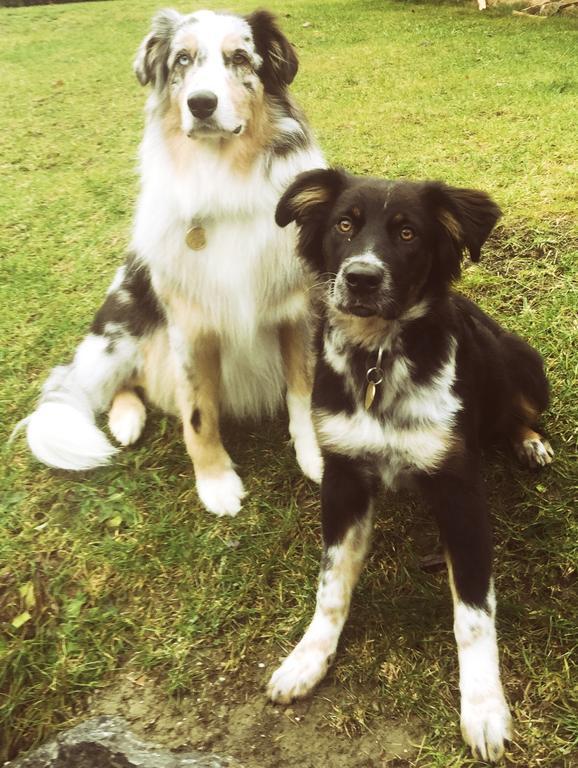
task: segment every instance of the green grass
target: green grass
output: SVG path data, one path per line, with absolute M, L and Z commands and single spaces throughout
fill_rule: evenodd
M 510 457 L 494 451 L 487 457 L 487 490 L 494 513 L 501 648 L 505 686 L 517 724 L 510 765 L 568 767 L 578 764 L 578 698 L 576 689 L 578 528 L 575 516 L 576 356 L 576 181 L 571 152 L 576 120 L 576 23 L 560 17 L 538 22 L 495 9 L 480 15 L 472 3 L 270 1 L 299 52 L 302 68 L 294 87 L 330 160 L 359 173 L 441 179 L 490 191 L 506 213 L 481 265 L 467 268 L 462 287 L 500 320 L 532 341 L 544 354 L 552 386 L 552 406 L 545 421 L 557 454 L 554 466 L 538 476 L 518 469 Z M 0 553 L 0 759 L 34 744 L 83 711 L 85 698 L 124 669 L 153 674 L 160 689 L 176 695 L 205 687 L 219 668 L 242 676 L 247 657 L 258 647 L 269 659 L 290 648 L 306 626 L 313 607 L 320 546 L 317 491 L 297 473 L 283 422 L 227 431 L 227 443 L 251 494 L 236 520 L 219 520 L 198 508 L 191 470 L 176 423 L 154 414 L 138 447 L 125 452 L 113 467 L 79 476 L 47 470 L 31 459 L 22 440 L 3 451 Z M 31 410 L 49 368 L 70 358 L 124 253 L 136 190 L 135 160 L 145 95 L 130 72 L 132 57 L 158 2 L 123 1 L 0 10 L 3 109 L 0 113 L 0 221 L 1 441 L 4 445 L 13 425 Z M 358 589 L 331 679 L 340 687 L 324 726 L 353 735 L 371 727 L 376 706 L 400 722 L 418 723 L 425 743 L 410 765 L 450 768 L 470 764 L 457 729 L 457 663 L 451 631 L 451 606 L 444 575 L 424 573 L 418 561 L 435 547 L 435 531 L 421 505 L 402 495 L 382 500 L 373 553 Z M 17 629 L 11 622 L 27 610 L 31 618 Z M 253 6 L 235 0 L 225 6 L 247 12 Z

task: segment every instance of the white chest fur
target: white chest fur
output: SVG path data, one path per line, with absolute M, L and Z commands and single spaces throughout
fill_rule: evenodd
M 295 314 L 295 294 L 302 290 L 305 276 L 295 254 L 296 234 L 294 226 L 281 229 L 275 224 L 274 213 L 277 202 L 286 185 L 302 170 L 323 165 L 322 157 L 316 148 L 269 162 L 259 157 L 251 168 L 242 172 L 233 168 L 229 159 L 215 146 L 184 147 L 176 160 L 174 149 L 166 141 L 159 125 L 152 121 L 147 128 L 141 148 L 141 188 L 133 230 L 132 249 L 150 268 L 154 285 L 160 295 L 176 293 L 186 302 L 201 309 L 204 322 L 222 334 L 248 338 L 254 337 L 258 327 L 270 325 Z M 186 234 L 193 223 L 203 227 L 205 246 L 197 250 L 187 247 Z
M 453 391 L 455 376 L 455 341 L 452 341 L 447 361 L 431 379 L 422 385 L 412 383 L 408 360 L 402 356 L 397 357 L 383 382 L 379 385 L 371 412 L 366 411 L 359 395 L 356 409 L 353 414 L 318 411 L 314 414 L 319 443 L 327 449 L 354 458 L 363 457 L 368 458 L 378 465 L 386 485 L 393 485 L 400 474 L 411 470 L 431 471 L 440 465 L 453 443 L 453 427 L 462 403 Z

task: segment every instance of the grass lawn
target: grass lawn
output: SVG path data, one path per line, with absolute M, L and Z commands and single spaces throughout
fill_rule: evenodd
M 330 160 L 356 172 L 443 180 L 487 189 L 506 212 L 481 264 L 467 268 L 462 288 L 512 329 L 525 335 L 544 355 L 552 386 L 552 406 L 544 421 L 557 455 L 552 467 L 539 475 L 520 470 L 510 456 L 492 451 L 487 458 L 487 489 L 494 515 L 499 632 L 504 682 L 517 727 L 509 765 L 566 768 L 578 765 L 577 583 L 578 537 L 575 472 L 577 333 L 575 195 L 576 23 L 568 18 L 528 19 L 495 9 L 480 15 L 475 5 L 384 0 L 275 0 L 269 3 L 298 49 L 302 66 L 294 87 Z M 309 766 L 306 742 L 300 764 L 287 758 L 272 726 L 261 747 L 236 750 L 214 726 L 216 701 L 264 701 L 263 684 L 281 655 L 299 638 L 312 614 L 320 547 L 317 490 L 298 474 L 282 417 L 274 424 L 226 428 L 227 443 L 251 494 L 237 520 L 217 519 L 200 509 L 178 424 L 157 414 L 149 420 L 144 439 L 109 468 L 78 476 L 46 469 L 31 458 L 22 439 L 3 451 L 0 539 L 0 760 L 39 742 L 64 722 L 72 722 L 104 686 L 131 675 L 177 706 L 184 701 L 215 734 L 212 747 L 226 749 L 252 766 Z M 133 56 L 158 0 L 121 1 L 0 10 L 1 57 L 0 165 L 1 445 L 5 445 L 13 425 L 31 410 L 50 367 L 68 359 L 86 328 L 127 245 L 136 188 L 135 162 L 145 95 L 130 71 Z M 334 667 L 304 715 L 316 719 L 314 733 L 355 745 L 387 723 L 412 731 L 417 745 L 397 761 L 350 761 L 346 766 L 453 767 L 472 764 L 459 736 L 456 656 L 451 627 L 451 603 L 444 573 L 424 572 L 419 561 L 437 547 L 434 525 L 413 498 L 402 494 L 382 499 L 373 548 Z M 253 4 L 227 0 L 225 7 L 248 12 Z M 180 740 L 198 745 L 192 725 Z M 296 716 L 290 728 L 306 737 Z

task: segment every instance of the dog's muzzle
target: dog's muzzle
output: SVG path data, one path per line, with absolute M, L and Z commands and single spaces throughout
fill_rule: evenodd
M 385 273 L 383 267 L 376 263 L 359 260 L 354 260 L 344 266 L 335 284 L 335 299 L 339 309 L 348 313 L 363 317 L 371 316 L 380 312 L 383 299 L 383 290 Z
M 243 124 L 236 125 L 234 128 L 226 128 L 221 125 L 215 115 L 219 103 L 218 96 L 211 91 L 205 90 L 200 90 L 191 94 L 187 100 L 187 105 L 190 112 L 194 119 L 194 123 L 189 133 L 189 137 L 224 137 L 232 135 L 240 135 L 243 131 Z

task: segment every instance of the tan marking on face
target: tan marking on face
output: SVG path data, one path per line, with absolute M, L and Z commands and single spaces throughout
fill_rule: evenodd
M 228 143 L 223 149 L 230 159 L 232 169 L 242 175 L 249 173 L 271 139 L 274 131 L 274 124 L 270 108 L 264 96 L 263 86 L 256 77 L 255 91 L 252 95 L 241 83 L 236 84 L 233 93 L 233 102 L 238 113 L 243 117 L 247 116 L 247 121 L 245 129 L 242 135 Z
M 450 212 L 445 210 L 441 210 L 438 215 L 438 219 L 454 240 L 461 241 L 463 237 L 463 234 L 460 226 L 458 222 Z
M 361 317 L 341 312 L 334 309 L 330 309 L 331 320 L 332 324 L 342 332 L 348 340 L 365 348 L 372 350 L 379 346 L 391 329 L 393 321 L 377 316 Z

